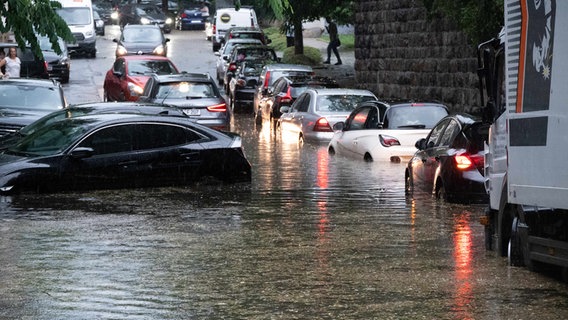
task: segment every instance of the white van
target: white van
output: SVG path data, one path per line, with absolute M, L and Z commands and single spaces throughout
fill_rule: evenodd
M 233 8 L 223 8 L 217 9 L 213 20 L 212 33 L 211 39 L 212 43 L 213 51 L 218 51 L 221 46 L 223 38 L 228 29 L 232 27 L 252 27 L 259 28 L 257 17 L 254 9 L 247 7 L 241 7 L 238 11 Z
M 86 54 L 96 58 L 96 36 L 92 4 L 92 0 L 56 0 L 62 4 L 62 9 L 57 9 L 57 12 L 67 24 L 75 39 L 75 43 L 68 43 L 68 48 L 70 52 L 78 52 Z

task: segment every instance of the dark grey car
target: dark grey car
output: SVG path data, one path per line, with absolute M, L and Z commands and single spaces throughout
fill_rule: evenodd
M 226 131 L 230 131 L 230 125 L 231 113 L 215 82 L 208 74 L 194 73 L 183 73 L 174 75 L 154 75 L 147 81 L 142 95 L 138 101 L 157 103 L 175 106 L 181 109 L 188 116 L 193 119 L 196 119 L 197 123 L 219 130 Z
M 155 25 L 128 25 L 123 28 L 120 38 L 112 40 L 117 43 L 116 56 L 131 55 L 142 55 L 146 54 L 153 55 L 167 56 L 167 43 L 171 40 L 165 37 L 160 28 Z

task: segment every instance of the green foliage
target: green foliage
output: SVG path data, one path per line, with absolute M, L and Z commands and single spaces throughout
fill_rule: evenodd
M 298 64 L 302 64 L 306 65 L 315 66 L 320 65 L 322 60 L 322 55 L 319 49 L 311 47 L 304 47 L 304 54 L 294 54 L 294 47 L 289 47 L 284 49 L 284 53 L 282 59 L 282 63 Z
M 448 17 L 458 24 L 458 25 L 469 37 L 472 44 L 477 44 L 492 38 L 496 36 L 500 30 L 503 24 L 503 0 L 423 0 L 425 6 L 431 16 L 440 15 Z
M 61 53 L 61 49 L 58 44 L 57 39 L 58 36 L 70 42 L 75 40 L 65 21 L 55 12 L 54 8 L 61 8 L 58 2 L 47 0 L 0 0 L 0 15 L 6 19 L 0 21 L 0 32 L 4 33 L 12 31 L 16 41 L 21 48 L 25 47 L 27 42 L 30 44 L 33 52 L 37 55 L 41 57 L 42 53 L 36 38 L 36 32 L 41 35 L 48 36 L 53 47 L 57 53 Z

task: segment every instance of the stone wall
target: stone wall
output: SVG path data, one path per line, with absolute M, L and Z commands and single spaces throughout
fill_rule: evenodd
M 478 79 L 476 74 L 477 64 L 475 46 L 469 44 L 467 38 L 456 26 L 446 19 L 436 18 L 429 18 L 421 0 L 359 0 L 356 14 L 355 35 L 355 79 L 358 87 L 368 89 L 383 98 L 397 98 L 421 100 L 435 100 L 444 103 L 453 111 L 475 112 L 479 105 Z

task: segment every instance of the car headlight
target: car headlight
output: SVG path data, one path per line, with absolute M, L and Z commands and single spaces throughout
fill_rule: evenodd
M 104 22 L 101 20 L 97 20 L 96 22 L 96 26 L 100 28 L 104 26 Z
M 111 19 L 116 20 L 120 17 L 119 16 L 118 12 L 114 11 L 111 13 Z
M 165 55 L 165 49 L 163 45 L 161 45 L 157 47 L 153 50 L 153 54 L 158 55 Z
M 129 82 L 127 85 L 129 91 L 131 96 L 138 96 L 142 94 L 143 92 L 143 88 L 133 83 Z
M 126 48 L 121 45 L 117 46 L 116 52 L 116 56 L 121 56 L 126 55 L 128 51 L 127 50 Z
M 149 24 L 152 22 L 147 18 L 143 17 L 140 19 L 140 23 L 143 24 Z
M 171 24 L 172 23 L 172 19 L 171 18 L 167 18 L 165 21 L 166 24 Z
M 85 34 L 85 38 L 89 38 L 94 36 L 94 35 L 93 31 L 86 31 Z

